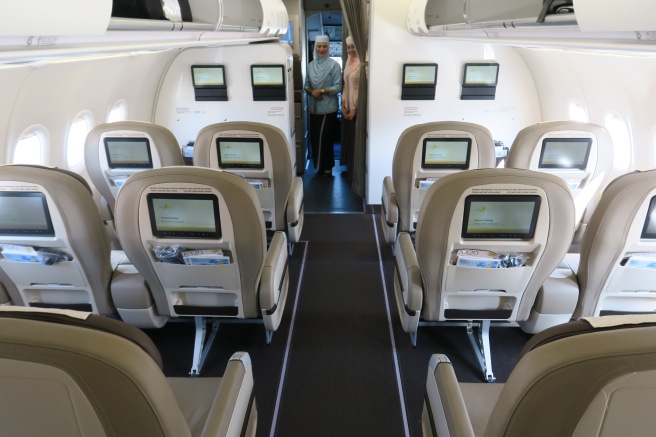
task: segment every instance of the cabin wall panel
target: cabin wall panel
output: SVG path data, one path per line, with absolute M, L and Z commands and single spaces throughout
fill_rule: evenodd
M 214 123 L 226 121 L 254 121 L 274 125 L 286 133 L 293 147 L 293 122 L 294 118 L 292 86 L 289 75 L 286 79 L 288 91 L 287 101 L 253 101 L 250 72 L 250 65 L 255 64 L 282 64 L 290 68 L 292 56 L 291 50 L 287 44 L 264 44 L 194 49 L 182 51 L 171 64 L 164 78 L 156 105 L 155 122 L 170 129 L 182 145 L 195 140 L 198 133 L 203 127 Z M 221 64 L 225 66 L 225 79 L 227 87 L 228 101 L 195 101 L 191 70 L 191 66 L 198 64 Z
M 368 152 L 367 202 L 371 204 L 380 203 L 382 182 L 384 177 L 391 174 L 393 156 L 397 140 L 403 130 L 412 125 L 434 121 L 459 120 L 482 124 L 488 128 L 496 139 L 510 145 L 516 134 L 522 128 L 541 120 L 540 104 L 531 75 L 522 58 L 514 48 L 497 45 L 488 47 L 494 51 L 494 60 L 500 63 L 499 83 L 494 101 L 460 101 L 462 70 L 465 62 L 486 61 L 486 44 L 454 42 L 416 36 L 407 31 L 405 21 L 409 0 L 390 2 L 382 0 L 371 0 L 371 21 L 369 79 Z M 435 101 L 400 101 L 402 68 L 403 63 L 437 62 L 439 66 Z
M 654 102 L 656 98 L 656 57 L 612 54 L 573 52 L 558 50 L 541 50 L 519 49 L 535 80 L 537 91 L 540 97 L 541 109 L 544 121 L 570 118 L 568 111 L 570 102 L 575 101 L 583 105 L 587 110 L 590 122 L 605 125 L 606 117 L 611 114 L 615 114 L 623 118 L 629 125 L 633 142 L 633 163 L 627 171 L 635 169 L 643 170 L 654 168 L 656 163 L 653 145 L 652 133 L 656 123 L 656 119 L 653 115 Z M 616 171 L 615 177 L 621 172 Z
M 66 145 L 68 130 L 75 116 L 84 111 L 89 111 L 93 116 L 94 125 L 105 122 L 108 112 L 116 101 L 123 99 L 127 102 L 129 119 L 149 121 L 153 118 L 154 101 L 160 79 L 171 54 L 164 52 L 104 57 L 98 57 L 75 60 L 46 62 L 24 65 L 18 69 L 20 74 L 11 69 L 0 69 L 0 81 L 11 80 L 11 76 L 23 75 L 22 79 L 16 78 L 15 98 L 2 99 L 1 112 L 5 135 L 4 160 L 9 158 L 7 147 L 12 147 L 26 128 L 36 124 L 44 126 L 49 132 L 48 164 L 66 167 Z
M 9 136 L 11 131 L 10 126 L 10 120 L 20 91 L 31 70 L 23 66 L 5 66 L 0 69 L 0 103 L 0 153 L 2 158 L 2 162 L 6 162 L 8 153 Z

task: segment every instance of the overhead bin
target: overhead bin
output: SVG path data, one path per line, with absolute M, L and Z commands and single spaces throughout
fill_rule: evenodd
M 15 1 L 6 3 L 0 16 L 0 36 L 52 36 L 95 35 L 104 33 L 107 29 L 111 17 L 112 7 L 112 0 L 33 0 L 29 1 Z
M 577 24 L 572 13 L 550 15 L 545 19 L 544 15 L 547 10 L 552 10 L 556 8 L 545 8 L 545 4 L 548 6 L 554 3 L 554 0 L 497 0 L 493 2 L 486 0 L 413 0 L 408 8 L 407 25 L 408 29 L 414 33 L 424 34 L 434 30 L 500 29 L 509 29 L 528 26 L 556 24 Z M 555 0 L 560 3 L 567 3 L 561 1 Z M 562 9 L 567 11 L 571 9 Z
M 47 36 L 55 37 L 64 36 L 82 36 L 101 35 L 113 30 L 146 31 L 150 30 L 169 31 L 252 32 L 268 36 L 276 36 L 286 33 L 288 26 L 288 15 L 282 0 L 151 0 L 151 2 L 140 2 L 117 0 L 33 0 L 13 3 L 0 14 L 0 37 Z M 139 9 L 136 4 L 148 5 Z
M 656 14 L 656 3 L 651 0 L 631 0 L 622 4 L 609 0 L 500 0 L 492 2 L 485 0 L 411 0 L 407 11 L 406 24 L 409 31 L 417 35 L 467 41 L 486 41 L 521 46 L 584 50 L 616 50 L 625 53 L 653 53 L 656 49 L 656 23 L 653 19 Z
M 656 3 L 652 0 L 636 0 L 621 2 L 606 0 L 574 0 L 574 4 L 578 23 L 581 30 L 585 32 L 614 31 L 652 31 L 656 30 L 656 22 L 653 17 L 656 17 Z
M 288 24 L 288 15 L 282 0 L 154 0 L 158 5 L 161 1 L 161 10 L 158 9 L 152 13 L 150 19 L 146 17 L 136 18 L 135 14 L 116 9 L 109 26 L 109 30 L 179 30 L 237 32 L 254 32 L 272 36 L 276 36 L 286 32 Z M 150 12 L 144 7 L 141 12 Z M 114 0 L 117 4 L 123 0 Z
M 549 30 L 554 26 L 566 26 L 574 30 L 583 32 L 585 37 L 598 37 L 585 32 L 648 32 L 656 30 L 656 23 L 653 18 L 656 14 L 656 3 L 651 0 L 633 0 L 621 3 L 611 0 L 497 0 L 493 2 L 486 0 L 412 0 L 407 12 L 407 28 L 414 33 L 424 35 L 439 32 L 467 30 L 500 31 L 511 31 L 520 29 Z

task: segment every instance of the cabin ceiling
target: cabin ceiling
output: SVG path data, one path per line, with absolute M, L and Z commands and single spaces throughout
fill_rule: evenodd
M 341 6 L 339 0 L 303 0 L 304 11 L 341 11 Z

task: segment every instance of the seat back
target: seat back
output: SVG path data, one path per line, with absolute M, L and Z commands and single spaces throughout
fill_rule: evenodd
M 165 127 L 146 122 L 136 121 L 122 121 L 100 124 L 92 129 L 87 136 L 85 144 L 85 165 L 92 182 L 105 201 L 112 216 L 113 214 L 117 193 L 124 181 L 131 175 L 145 169 L 179 165 L 184 165 L 181 149 L 174 135 Z
M 628 312 L 653 313 L 656 307 L 656 248 L 656 170 L 625 174 L 610 183 L 604 192 L 591 219 L 582 243 L 579 267 L 577 274 L 580 288 L 579 300 L 574 317 L 603 315 L 615 312 Z
M 199 131 L 194 147 L 194 164 L 237 174 L 245 179 L 254 186 L 262 208 L 266 229 L 272 231 L 287 231 L 287 205 L 293 181 L 301 178 L 295 177 L 293 165 L 289 151 L 290 147 L 284 133 L 275 126 L 254 122 L 239 121 L 212 124 Z M 302 219 L 302 197 L 300 203 L 300 219 Z M 300 235 L 300 229 L 290 229 L 296 232 Z M 298 241 L 290 236 L 289 241 Z
M 417 218 L 428 187 L 441 177 L 466 169 L 489 168 L 495 167 L 495 154 L 494 143 L 491 132 L 483 126 L 466 122 L 447 121 L 421 124 L 407 128 L 399 137 L 393 159 L 392 178 L 399 209 L 398 232 L 414 232 L 416 228 Z
M 553 121 L 540 123 L 522 129 L 517 135 L 508 153 L 506 167 L 535 170 L 552 174 L 565 180 L 573 193 L 576 210 L 576 218 L 577 234 L 574 242 L 579 242 L 584 232 L 595 205 L 609 180 L 613 162 L 613 146 L 611 137 L 605 128 L 596 124 L 573 121 Z
M 517 321 L 526 320 L 539 288 L 563 258 L 571 241 L 574 225 L 574 209 L 571 194 L 563 180 L 549 174 L 517 169 L 479 169 L 445 176 L 428 189 L 419 217 L 415 243 L 417 262 L 421 273 L 424 292 L 422 310 L 422 317 L 428 321 L 465 320 L 494 320 Z M 521 258 L 523 265 L 505 268 L 475 268 L 483 266 L 467 256 L 483 257 L 483 265 L 496 266 L 499 260 L 485 262 L 485 251 Z
M 201 167 L 185 167 L 177 166 L 143 171 L 132 176 L 121 188 L 116 202 L 116 222 L 119 239 L 126 254 L 136 268 L 143 276 L 153 295 L 159 314 L 167 316 L 206 316 L 242 318 L 259 317 L 258 289 L 267 243 L 263 217 L 254 188 L 242 178 L 229 173 Z M 154 250 L 175 251 L 176 247 L 187 252 L 189 265 L 164 262 L 156 257 Z
M 493 410 L 485 432 L 486 436 L 534 436 L 651 435 L 656 424 L 652 411 L 656 398 L 656 318 L 648 316 L 638 320 L 610 317 L 584 320 L 547 329 L 533 338 L 506 383 Z
M 113 319 L 75 311 L 57 312 L 30 309 L 26 311 L 4 306 L 0 311 L 0 413 L 0 435 L 94 436 L 181 436 L 200 435 L 184 409 L 193 406 L 194 394 L 187 389 L 186 397 L 176 397 L 177 392 L 162 373 L 162 360 L 156 347 L 148 336 L 135 327 Z M 230 389 L 213 393 L 213 404 L 196 407 L 200 428 L 211 429 L 222 435 L 237 435 L 247 423 L 245 419 L 256 410 L 249 405 L 252 389 L 252 369 L 248 354 L 238 353 L 230 359 L 223 380 Z M 176 378 L 176 386 L 192 384 L 194 379 Z M 202 393 L 197 400 L 208 401 Z
M 6 165 L 0 167 L 0 242 L 3 246 L 3 257 L 0 261 L 0 279 L 15 305 L 75 308 L 102 314 L 112 314 L 116 312 L 109 294 L 109 284 L 112 274 L 110 244 L 89 187 L 83 179 L 74 173 L 59 169 L 36 166 Z M 60 258 L 55 262 L 55 252 L 60 253 Z

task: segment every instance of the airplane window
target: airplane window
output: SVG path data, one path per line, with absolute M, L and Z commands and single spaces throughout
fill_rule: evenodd
M 613 114 L 607 116 L 605 125 L 612 139 L 614 148 L 614 167 L 621 170 L 627 170 L 631 162 L 632 152 L 632 145 L 630 131 L 625 121 L 620 116 Z
M 107 118 L 107 122 L 112 123 L 110 122 L 122 121 L 126 120 L 127 112 L 127 105 L 125 101 L 121 100 L 112 106 Z
M 585 123 L 589 122 L 589 118 L 586 109 L 582 105 L 578 103 L 573 102 L 570 103 L 569 112 L 570 119 L 574 121 L 585 122 Z
M 37 129 L 30 129 L 21 136 L 14 149 L 12 163 L 17 164 L 25 164 L 38 165 L 42 164 L 42 157 L 43 145 L 45 133 L 41 132 Z
M 88 116 L 83 115 L 76 118 L 72 124 L 68 134 L 67 149 L 67 157 L 68 167 L 72 168 L 81 164 L 84 157 L 84 149 L 86 137 L 89 131 L 89 125 Z

